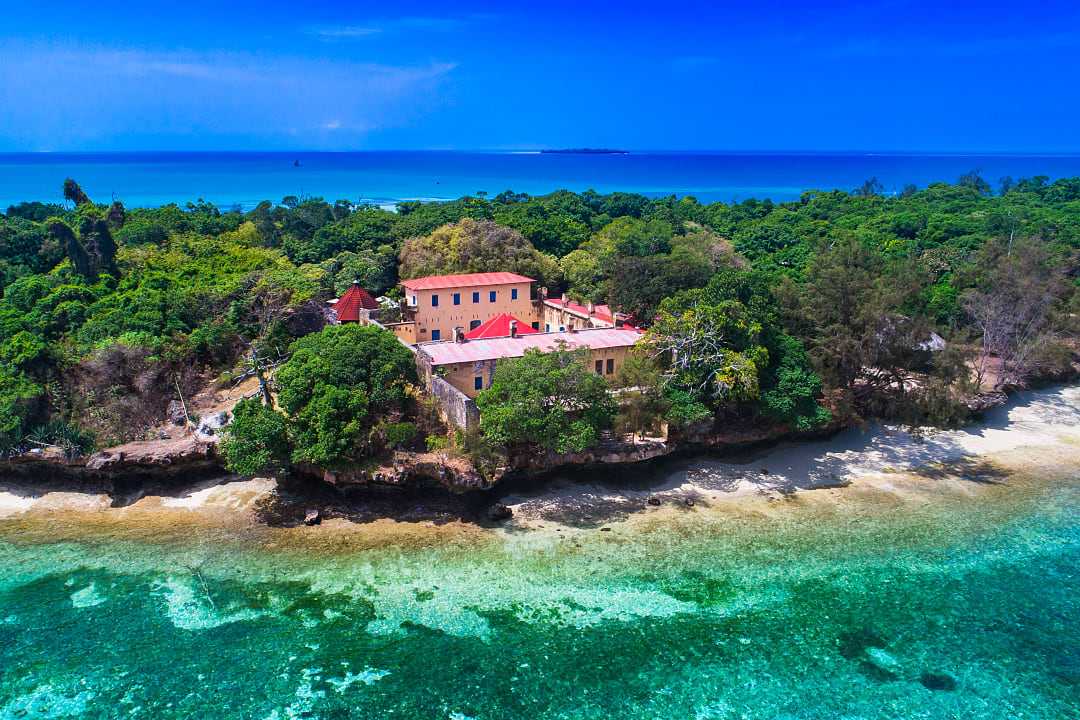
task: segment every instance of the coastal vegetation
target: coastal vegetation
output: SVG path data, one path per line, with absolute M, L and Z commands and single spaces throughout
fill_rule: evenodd
M 341 200 L 289 197 L 244 211 L 223 210 L 203 201 L 150 209 L 95 203 L 73 180 L 64 184 L 64 204 L 20 203 L 0 217 L 0 451 L 11 453 L 52 444 L 74 453 L 141 437 L 165 416 L 168 403 L 211 384 L 227 385 L 246 374 L 252 353 L 281 362 L 273 378 L 275 407 L 250 399 L 238 405 L 223 453 L 234 468 L 248 473 L 294 465 L 344 467 L 394 447 L 438 445 L 437 432 L 410 389 L 416 381 L 409 352 L 378 328 L 324 327 L 326 302 L 358 278 L 370 293 L 395 296 L 397 280 L 424 274 L 508 270 L 526 274 L 580 302 L 606 302 L 646 330 L 638 355 L 613 382 L 596 377 L 566 352 L 500 364 L 493 386 L 478 397 L 486 446 L 575 450 L 591 446 L 608 427 L 629 434 L 729 423 L 775 425 L 801 431 L 880 415 L 914 423 L 954 424 L 965 421 L 972 396 L 1068 372 L 1080 313 L 1080 179 L 1004 179 L 996 192 L 975 172 L 958 180 L 885 197 L 871 180 L 854 190 L 806 191 L 797 202 L 700 203 L 692 198 L 558 191 L 539 198 L 512 192 L 441 202 L 405 202 L 394 212 Z
M 481 431 L 488 440 L 500 446 L 540 447 L 562 453 L 584 450 L 596 444 L 601 431 L 610 426 L 617 409 L 605 380 L 587 367 L 589 358 L 587 351 L 560 350 L 548 353 L 530 349 L 520 358 L 512 358 L 498 364 L 491 387 L 478 395 L 477 403 L 481 416 Z

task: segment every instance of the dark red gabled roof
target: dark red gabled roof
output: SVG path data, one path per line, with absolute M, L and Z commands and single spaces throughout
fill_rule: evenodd
M 337 300 L 333 307 L 339 322 L 359 322 L 359 309 L 374 310 L 380 307 L 377 301 L 367 291 L 360 287 L 359 282 L 354 282 L 350 288 Z
M 465 338 L 469 340 L 504 337 L 510 337 L 510 322 L 517 322 L 516 331 L 518 335 L 534 334 L 539 332 L 528 324 L 507 313 L 503 313 L 493 317 L 476 328 L 466 333 Z

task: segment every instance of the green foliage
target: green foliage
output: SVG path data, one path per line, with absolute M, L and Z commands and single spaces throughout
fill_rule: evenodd
M 26 436 L 27 444 L 33 447 L 51 446 L 60 448 L 69 460 L 92 453 L 95 447 L 95 439 L 91 434 L 75 426 L 61 420 L 53 420 L 31 430 Z
M 10 447 L 22 438 L 29 422 L 35 411 L 35 405 L 40 401 L 45 389 L 25 375 L 4 364 L 0 364 L 0 446 Z
M 957 404 L 967 365 L 943 377 L 937 361 L 915 347 L 934 330 L 945 337 L 949 348 L 983 347 L 979 362 L 1006 351 L 1010 376 L 1050 373 L 1067 364 L 1059 339 L 1075 339 L 1080 294 L 1072 278 L 1080 245 L 1080 179 L 1007 178 L 996 196 L 976 172 L 953 184 L 940 183 L 888 197 L 871 181 L 856 192 L 809 190 L 796 202 L 697 203 L 696 199 L 561 191 L 536 197 L 510 191 L 443 202 L 403 202 L 396 211 L 300 196 L 261 204 L 248 213 L 222 211 L 205 200 L 150 209 L 94 204 L 74 181 L 64 184 L 65 205 L 28 202 L 11 206 L 0 221 L 0 418 L 8 447 L 19 447 L 29 429 L 59 418 L 111 440 L 123 421 L 136 433 L 161 414 L 160 397 L 147 388 L 183 367 L 194 379 L 227 371 L 252 344 L 274 354 L 314 326 L 324 301 L 358 278 L 372 292 L 395 292 L 399 253 L 408 242 L 408 273 L 515 270 L 584 301 L 607 302 L 647 325 L 657 316 L 687 337 L 710 328 L 724 334 L 711 368 L 665 370 L 662 398 L 669 419 L 731 413 L 807 428 L 825 421 L 818 399 L 823 393 L 838 407 L 854 402 L 862 412 L 879 412 L 882 392 L 901 413 L 948 419 L 964 415 Z M 378 415 L 376 398 L 311 392 L 320 418 L 337 418 L 320 434 L 313 418 L 310 441 L 323 457 L 370 452 L 386 440 L 371 427 L 400 421 L 395 410 L 360 428 L 338 448 L 334 434 L 351 406 Z M 983 333 L 987 304 L 1008 289 L 1014 299 L 998 304 L 1007 311 L 1031 307 L 1025 299 L 1043 293 L 1050 301 L 1036 304 L 1039 332 L 1004 345 Z M 1003 274 L 1010 245 L 1020 260 L 1033 237 L 1039 249 L 1036 273 Z M 710 389 L 694 390 L 693 375 Z M 929 379 L 912 385 L 911 372 Z
M 291 357 L 278 371 L 275 379 L 279 389 L 279 404 L 288 417 L 294 462 L 312 463 L 324 467 L 335 467 L 359 460 L 377 449 L 372 445 L 369 430 L 381 420 L 402 413 L 406 385 L 416 382 L 414 357 L 390 332 L 377 327 L 350 324 L 330 327 L 296 341 L 290 348 Z
M 430 452 L 437 452 L 446 450 L 450 446 L 450 441 L 448 437 L 444 435 L 429 435 L 425 437 L 425 445 L 429 453 Z
M 705 288 L 679 293 L 664 301 L 659 318 L 647 335 L 647 343 L 666 356 L 669 366 L 667 374 L 669 389 L 681 391 L 698 403 L 707 404 L 721 411 L 748 405 L 774 421 L 789 424 L 799 429 L 809 429 L 828 421 L 828 414 L 816 403 L 821 391 L 821 380 L 811 367 L 809 357 L 801 343 L 782 329 L 768 275 L 758 272 L 727 268 L 716 274 Z
M 831 419 L 830 413 L 817 402 L 822 390 L 821 380 L 811 368 L 808 355 L 800 342 L 784 332 L 777 336 L 777 341 L 771 356 L 773 360 L 763 383 L 767 388 L 761 395 L 761 403 L 764 414 L 777 422 L 789 424 L 796 430 L 805 431 L 822 426 Z
M 345 251 L 319 265 L 326 273 L 336 297 L 342 295 L 353 282 L 358 280 L 363 288 L 376 295 L 384 294 L 397 284 L 397 254 L 392 246 L 384 245 L 373 251 L 363 250 L 357 252 Z
M 703 403 L 698 400 L 689 392 L 673 387 L 667 387 L 664 392 L 664 399 L 667 404 L 667 410 L 665 416 L 668 423 L 679 430 L 713 418 L 713 411 Z
M 47 359 L 49 351 L 47 345 L 41 338 L 26 331 L 19 331 L 9 339 L 0 345 L 0 360 L 19 371 L 30 372 L 43 367 Z
M 411 422 L 392 422 L 380 424 L 376 429 L 378 439 L 385 447 L 397 449 L 404 448 L 412 444 L 418 433 L 417 426 Z
M 595 211 L 587 205 L 579 195 L 565 191 L 558 191 L 549 195 L 521 200 L 505 195 L 499 195 L 505 202 L 496 202 L 493 212 L 493 219 L 500 224 L 518 230 L 538 251 L 559 257 L 568 253 L 583 243 L 594 226 L 590 223 L 595 217 Z
M 481 392 L 476 399 L 481 415 L 481 431 L 488 440 L 503 446 L 532 445 L 562 453 L 579 452 L 598 443 L 600 431 L 609 426 L 616 412 L 615 404 L 608 392 L 607 383 L 587 367 L 588 352 L 561 350 L 549 353 L 529 350 L 520 358 L 504 360 L 497 365 L 491 387 Z
M 291 450 L 286 425 L 286 418 L 280 413 L 265 405 L 257 398 L 242 399 L 234 406 L 232 422 L 227 427 L 220 448 L 229 470 L 242 475 L 256 475 L 262 473 L 276 473 L 288 468 Z

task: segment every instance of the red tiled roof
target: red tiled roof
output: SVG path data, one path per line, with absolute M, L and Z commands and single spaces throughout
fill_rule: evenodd
M 510 272 L 492 272 L 490 273 L 482 273 L 430 276 L 401 281 L 401 285 L 410 290 L 424 290 L 492 285 L 501 285 L 519 283 L 532 283 L 533 279 Z
M 333 307 L 339 322 L 359 322 L 359 309 L 375 310 L 379 308 L 379 303 L 366 291 L 355 281 L 350 288 L 337 300 Z
M 432 366 L 438 366 L 466 362 L 474 362 L 522 356 L 527 349 L 537 349 L 543 352 L 552 352 L 564 344 L 569 349 L 584 347 L 595 349 L 630 347 L 642 338 L 638 330 L 607 328 L 596 328 L 571 332 L 536 333 L 514 338 L 507 337 L 483 339 L 461 343 L 457 342 L 440 342 L 424 343 L 417 346 L 418 350 L 430 358 Z
M 507 313 L 502 313 L 491 318 L 476 328 L 465 333 L 465 338 L 470 340 L 510 336 L 510 322 L 517 322 L 516 329 L 518 335 L 531 334 L 539 332 L 528 324 Z

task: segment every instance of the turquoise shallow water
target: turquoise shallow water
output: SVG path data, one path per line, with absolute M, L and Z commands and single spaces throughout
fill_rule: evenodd
M 1080 477 L 1066 475 L 1051 482 L 1009 477 L 996 486 L 931 502 L 855 496 L 836 505 L 795 499 L 764 512 L 668 511 L 599 529 L 509 533 L 445 527 L 416 535 L 388 535 L 386 543 L 329 542 L 335 529 L 276 531 L 261 528 L 176 530 L 151 543 L 114 525 L 88 527 L 80 543 L 68 523 L 0 521 L 0 718 L 745 718 L 1073 718 L 1080 707 Z

